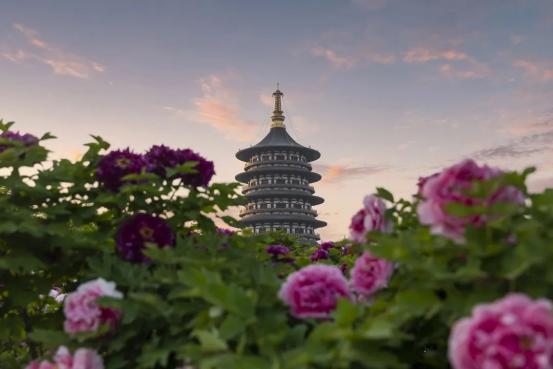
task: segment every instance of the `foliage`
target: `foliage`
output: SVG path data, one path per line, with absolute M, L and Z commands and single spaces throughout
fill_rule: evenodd
M 364 250 L 397 264 L 388 288 L 378 292 L 369 303 L 341 300 L 331 320 L 294 319 L 277 296 L 285 276 L 312 262 L 309 257 L 315 249 L 281 234 L 252 235 L 247 232 L 228 236 L 218 233 L 212 219 L 215 213 L 241 203 L 235 184 L 214 184 L 196 189 L 149 173 L 133 174 L 118 192 L 108 191 L 99 186 L 93 174 L 101 154 L 110 145 L 96 136 L 81 161 L 48 161 L 44 147 L 13 147 L 0 154 L 0 166 L 8 170 L 0 178 L 0 361 L 7 368 L 19 368 L 30 359 L 45 355 L 59 346 L 96 348 L 103 357 L 107 368 L 175 368 L 186 365 L 204 369 L 398 368 L 427 369 L 448 368 L 447 344 L 452 324 L 469 313 L 476 304 L 495 300 L 513 291 L 553 299 L 553 271 L 549 266 L 553 258 L 553 190 L 528 195 L 524 183 L 531 171 L 512 173 L 478 184 L 472 191 L 483 198 L 505 183 L 518 187 L 527 197 L 525 206 L 501 205 L 478 209 L 455 206 L 449 210 L 456 215 L 494 213 L 485 227 L 468 229 L 462 245 L 433 234 L 416 219 L 417 200 L 394 199 L 390 192 L 379 188 L 378 195 L 389 202 L 387 218 L 395 224 L 391 233 L 370 233 L 366 244 L 353 244 L 345 240 L 329 250 L 330 258 L 318 262 L 340 265 L 347 270 Z M 53 285 L 71 293 L 79 283 L 100 277 L 115 282 L 124 299 L 101 298 L 100 304 L 121 310 L 123 319 L 115 329 L 71 337 L 64 333 L 60 305 L 47 296 Z M 177 233 L 176 246 L 164 248 L 149 247 L 145 252 L 152 262 L 141 264 L 124 261 L 115 250 L 115 233 L 122 222 L 137 211 L 163 216 Z M 276 262 L 265 252 L 268 244 L 282 243 L 289 247 L 295 263 Z M 193 164 L 174 169 L 193 172 Z

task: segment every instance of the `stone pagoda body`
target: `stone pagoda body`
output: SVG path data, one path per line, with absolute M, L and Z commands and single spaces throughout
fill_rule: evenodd
M 297 235 L 300 239 L 309 243 L 315 243 L 320 239 L 315 229 L 326 226 L 326 222 L 317 219 L 317 212 L 312 207 L 324 202 L 323 198 L 314 195 L 314 187 L 310 184 L 320 180 L 322 176 L 313 172 L 310 162 L 317 160 L 321 156 L 318 151 L 297 143 L 287 132 L 284 123 L 285 118 L 282 109 L 282 99 L 283 93 L 278 89 L 273 93 L 274 101 L 274 107 L 270 132 L 260 142 L 255 145 L 237 152 L 236 156 L 239 160 L 246 162 L 244 171 L 236 176 L 236 180 L 245 184 L 243 193 L 247 199 L 246 205 L 240 213 L 240 223 L 242 227 L 252 229 L 255 234 L 273 231 L 283 231 L 287 233 Z

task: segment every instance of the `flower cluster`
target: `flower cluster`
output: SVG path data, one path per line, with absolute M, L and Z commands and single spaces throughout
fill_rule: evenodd
M 0 134 L 0 138 L 7 140 L 11 143 L 12 142 L 17 142 L 21 144 L 26 147 L 34 146 L 38 144 L 39 141 L 38 138 L 33 135 L 29 134 L 22 134 L 18 132 L 10 131 L 5 131 Z M 11 146 L 8 144 L 0 144 L 0 153 L 4 151 Z
M 310 261 L 315 262 L 321 260 L 328 259 L 329 257 L 329 250 L 335 247 L 335 244 L 332 242 L 322 242 L 318 247 L 310 256 Z
M 307 266 L 290 275 L 282 286 L 278 296 L 291 308 L 291 314 L 298 318 L 307 318 L 326 319 L 336 307 L 339 298 L 353 299 L 354 293 L 358 295 L 359 302 L 366 300 L 379 290 L 386 287 L 393 272 L 393 265 L 388 261 L 376 258 L 366 251 L 356 260 L 355 265 L 351 272 L 351 280 L 349 284 L 343 273 L 342 268 L 321 264 Z
M 384 202 L 380 197 L 373 195 L 369 195 L 364 198 L 363 204 L 365 206 L 353 216 L 349 229 L 350 229 L 350 239 L 355 242 L 362 243 L 367 241 L 367 234 L 370 232 L 389 232 L 391 229 L 391 224 L 385 217 L 386 206 Z
M 107 188 L 113 191 L 118 190 L 124 183 L 123 177 L 132 174 L 138 174 L 143 171 L 154 173 L 163 178 L 167 178 L 167 169 L 176 167 L 184 164 L 188 162 L 195 162 L 194 173 L 184 173 L 171 177 L 171 179 L 180 178 L 184 184 L 195 187 L 203 186 L 207 186 L 215 173 L 213 162 L 207 160 L 197 153 L 189 149 L 173 149 L 163 145 L 153 145 L 144 155 L 132 152 L 129 149 L 112 151 L 101 158 L 96 169 L 96 179 Z
M 145 159 L 147 163 L 148 170 L 159 175 L 163 178 L 167 177 L 166 168 L 173 168 L 188 162 L 196 162 L 194 169 L 196 173 L 185 173 L 170 178 L 180 178 L 184 184 L 196 187 L 208 185 L 213 175 L 215 174 L 213 162 L 207 160 L 197 153 L 189 149 L 173 149 L 163 145 L 156 145 L 151 147 L 145 155 Z
M 348 287 L 348 283 L 340 269 L 334 266 L 324 265 L 309 265 L 294 273 L 290 274 L 285 282 L 281 287 L 279 295 L 283 302 L 290 306 L 292 315 L 298 318 L 307 318 L 326 319 L 336 307 L 339 299 L 344 298 L 350 299 L 351 297 Z
M 266 247 L 266 252 L 271 255 L 273 263 L 274 262 L 294 263 L 294 260 L 292 257 L 288 256 L 290 252 L 290 249 L 284 245 L 274 244 L 275 245 L 270 245 Z
M 80 348 L 75 351 L 73 355 L 70 352 L 65 346 L 58 347 L 58 349 L 54 357 L 54 361 L 53 363 L 47 360 L 40 361 L 33 361 L 27 365 L 25 369 L 104 369 L 104 365 L 103 360 L 96 351 L 85 348 Z
M 448 213 L 446 208 L 448 204 L 455 203 L 470 207 L 482 206 L 487 207 L 497 203 L 510 203 L 521 204 L 524 200 L 522 193 L 517 189 L 511 186 L 504 186 L 498 189 L 487 198 L 483 199 L 472 196 L 468 193 L 476 183 L 494 178 L 504 174 L 498 169 L 485 166 L 478 166 L 473 160 L 467 160 L 450 167 L 439 173 L 423 179 L 420 183 L 420 195 L 423 199 L 418 206 L 417 210 L 420 222 L 431 227 L 431 231 L 435 234 L 439 234 L 458 242 L 463 242 L 465 230 L 469 226 L 479 227 L 485 224 L 488 219 L 485 215 L 456 216 Z
M 520 294 L 511 294 L 491 304 L 478 305 L 473 309 L 472 316 L 458 321 L 453 327 L 449 340 L 449 359 L 454 369 L 478 369 L 483 368 L 506 369 L 520 368 L 529 369 L 548 369 L 553 367 L 553 312 L 551 303 L 547 300 L 540 300 L 532 301 L 527 296 Z
M 387 287 L 388 282 L 393 272 L 394 268 L 393 264 L 386 260 L 378 258 L 365 251 L 361 256 L 357 258 L 351 271 L 351 288 L 361 296 L 365 298 L 370 296 L 380 289 Z
M 96 171 L 96 179 L 108 189 L 114 191 L 118 190 L 124 183 L 123 178 L 128 175 L 133 174 L 139 174 L 145 167 L 146 163 L 142 155 L 133 152 L 128 149 L 112 151 L 100 159 Z
M 150 260 L 144 255 L 143 251 L 149 243 L 162 247 L 173 246 L 175 243 L 175 235 L 171 227 L 164 219 L 143 213 L 139 213 L 132 216 L 121 225 L 116 236 L 116 246 L 119 253 L 125 260 L 136 262 L 147 262 Z
M 107 325 L 112 328 L 116 326 L 120 318 L 121 314 L 119 310 L 111 308 L 99 306 L 96 301 L 100 297 L 104 297 L 123 298 L 122 293 L 116 290 L 115 283 L 106 281 L 99 277 L 98 279 L 82 284 L 78 287 L 76 291 L 67 295 L 64 305 L 64 311 L 65 317 L 64 328 L 66 332 L 72 335 L 79 333 L 90 332 L 96 332 L 102 326 Z

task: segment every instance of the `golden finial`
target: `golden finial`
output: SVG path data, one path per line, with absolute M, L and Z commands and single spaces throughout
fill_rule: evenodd
M 274 109 L 272 117 L 271 116 L 272 121 L 271 128 L 278 127 L 285 128 L 284 122 L 285 118 L 283 114 L 282 107 L 282 96 L 284 95 L 279 89 L 279 84 L 277 81 L 277 90 L 272 94 L 275 100 L 274 105 Z

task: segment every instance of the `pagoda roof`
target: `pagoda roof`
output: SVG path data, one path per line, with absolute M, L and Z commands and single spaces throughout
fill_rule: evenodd
M 239 160 L 248 161 L 250 157 L 259 152 L 274 149 L 274 150 L 287 149 L 294 149 L 306 156 L 308 161 L 312 161 L 317 160 L 320 156 L 319 151 L 302 145 L 296 142 L 288 133 L 285 127 L 272 127 L 269 132 L 260 142 L 255 145 L 237 152 L 236 156 Z

